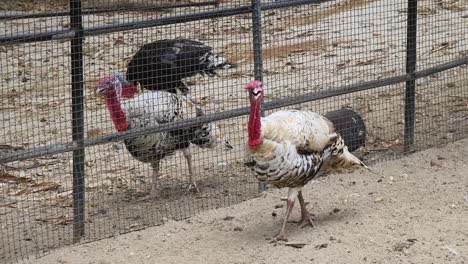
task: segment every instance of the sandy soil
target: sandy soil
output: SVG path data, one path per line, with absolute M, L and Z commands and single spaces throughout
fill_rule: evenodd
M 264 12 L 264 53 L 265 81 L 268 85 L 266 101 L 314 91 L 321 91 L 342 85 L 399 75 L 404 72 L 405 59 L 406 1 L 346 0 Z M 195 177 L 201 189 L 201 194 L 184 193 L 187 182 L 187 168 L 180 153 L 164 160 L 161 181 L 163 191 L 158 201 L 149 201 L 141 190 L 148 187 L 150 167 L 132 159 L 121 143 L 102 145 L 86 149 L 86 242 L 163 223 L 173 219 L 180 220 L 206 210 L 236 204 L 257 195 L 256 179 L 242 165 L 246 117 L 240 117 L 217 123 L 235 148 L 229 151 L 221 148 L 213 150 L 194 150 Z M 214 19 L 184 24 L 109 34 L 87 38 L 84 49 L 86 137 L 115 132 L 102 100 L 94 94 L 96 79 L 117 70 L 124 71 L 126 63 L 142 44 L 158 39 L 180 37 L 197 39 L 208 43 L 240 65 L 237 69 L 221 71 L 218 78 L 195 77 L 191 80 L 193 96 L 204 102 L 209 114 L 246 106 L 248 102 L 242 86 L 253 78 L 251 39 L 251 18 L 248 14 L 233 17 Z M 0 143 L 25 148 L 68 142 L 71 137 L 69 43 L 64 40 L 0 47 L 0 119 L 3 125 L 0 135 Z M 72 187 L 72 157 L 70 152 L 11 164 L 0 170 L 0 238 L 0 260 L 38 254 L 71 243 Z M 460 67 L 418 81 L 415 149 L 422 149 L 467 136 L 468 92 L 467 67 Z M 367 146 L 357 154 L 369 163 L 402 153 L 403 138 L 404 83 L 369 91 L 342 96 L 294 107 L 324 112 L 348 106 L 362 114 L 369 131 Z M 420 2 L 418 69 L 422 69 L 468 55 L 467 25 L 468 1 L 429 1 Z M 70 26 L 67 18 L 42 18 L 0 22 L 0 35 L 28 31 L 62 30 Z M 86 26 L 108 25 L 174 15 L 170 13 L 133 12 L 86 16 L 84 22 Z M 248 0 L 221 2 L 228 7 Z M 183 13 L 200 11 L 194 7 L 176 11 Z
M 395 161 L 391 161 L 372 166 L 373 172 L 356 171 L 350 174 L 329 176 L 306 186 L 304 192 L 310 208 L 316 215 L 317 229 L 298 229 L 292 222 L 288 227 L 290 242 L 306 244 L 301 248 L 295 248 L 281 244 L 269 244 L 266 239 L 277 232 L 285 209 L 279 198 L 285 194 L 285 189 L 272 191 L 262 196 L 231 207 L 209 211 L 183 221 L 171 221 L 162 226 L 150 228 L 113 238 L 78 246 L 61 249 L 33 262 L 39 264 L 54 263 L 113 264 L 126 263 L 320 263 L 468 263 L 468 221 L 464 221 L 468 216 L 468 140 L 464 139 L 441 148 L 426 150 Z M 297 208 L 292 215 L 293 220 L 300 216 Z

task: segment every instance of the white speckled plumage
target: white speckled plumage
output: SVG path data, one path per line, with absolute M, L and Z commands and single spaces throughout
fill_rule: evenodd
M 339 136 L 334 131 L 333 125 L 325 118 L 317 113 L 311 112 L 291 110 L 279 111 L 261 119 L 263 143 L 258 149 L 249 149 L 250 158 L 256 163 L 252 168 L 257 174 L 257 180 L 268 183 L 280 188 L 283 187 L 301 187 L 316 176 L 324 161 L 335 152 L 337 156 L 339 153 L 348 152 L 344 148 L 344 144 Z
M 253 81 L 244 88 L 249 91 L 251 107 L 248 129 L 249 135 L 249 142 L 247 147 L 248 159 L 246 163 L 256 173 L 256 177 L 259 181 L 267 183 L 279 188 L 285 187 L 289 188 L 286 214 L 284 218 L 281 230 L 274 240 L 286 240 L 285 229 L 286 224 L 297 196 L 301 206 L 301 226 L 313 225 L 313 220 L 306 208 L 302 193 L 302 187 L 314 178 L 321 174 L 320 171 L 328 172 L 332 169 L 357 167 L 361 166 L 368 168 L 360 160 L 349 152 L 341 136 L 335 132 L 334 126 L 329 120 L 317 113 L 307 111 L 287 110 L 274 112 L 266 117 L 260 117 L 262 100 L 264 91 L 262 83 L 258 81 Z
M 187 97 L 162 91 L 156 91 L 141 94 L 130 100 L 126 101 L 123 105 L 129 124 L 129 128 L 156 126 L 162 124 L 195 117 L 197 116 L 197 106 L 190 101 Z M 148 162 L 156 157 L 162 157 L 173 154 L 176 149 L 182 149 L 181 145 L 188 147 L 188 143 L 192 141 L 194 136 L 198 134 L 196 130 L 203 130 L 207 132 L 206 139 L 203 144 L 196 144 L 202 147 L 214 147 L 219 140 L 218 128 L 215 125 L 210 123 L 191 130 L 187 129 L 178 133 L 164 132 L 137 137 L 126 141 L 127 147 L 134 157 L 143 162 Z M 180 142 L 185 138 L 188 142 Z M 138 149 L 138 154 L 133 150 Z
M 184 119 L 193 118 L 204 114 L 200 106 L 193 103 L 190 99 L 185 96 L 162 91 L 156 91 L 144 93 L 122 103 L 119 97 L 122 92 L 122 85 L 117 77 L 114 76 L 103 79 L 98 86 L 98 92 L 104 95 L 110 113 L 117 130 L 121 131 L 144 127 L 151 127 Z M 187 161 L 189 169 L 189 173 L 191 184 L 198 190 L 195 183 L 192 180 L 192 174 L 191 155 L 189 149 L 191 143 L 203 148 L 210 148 L 215 147 L 220 139 L 217 126 L 211 123 L 198 126 L 139 136 L 125 140 L 125 145 L 130 154 L 139 161 L 151 163 L 153 170 L 153 185 L 155 184 L 159 175 L 159 166 L 160 160 L 169 155 L 171 155 L 177 150 L 182 150 Z

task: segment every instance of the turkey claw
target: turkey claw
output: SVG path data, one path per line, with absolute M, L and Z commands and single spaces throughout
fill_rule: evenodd
M 199 193 L 200 192 L 195 181 L 193 181 L 189 186 L 187 190 L 187 192 L 189 192 L 193 189 L 196 193 Z
M 306 219 L 304 219 L 299 222 L 298 225 L 299 223 L 299 228 L 301 228 L 301 229 L 306 227 L 309 226 L 315 229 L 316 227 L 312 219 L 310 218 Z
M 279 234 L 270 240 L 269 243 L 276 243 L 282 241 L 287 242 L 288 240 L 285 234 L 281 233 Z
M 316 227 L 314 223 L 314 218 L 309 214 L 307 214 L 301 217 L 303 218 L 298 222 L 297 223 L 299 224 L 299 228 L 301 228 L 301 229 L 306 227 L 309 226 L 313 228 L 317 228 Z

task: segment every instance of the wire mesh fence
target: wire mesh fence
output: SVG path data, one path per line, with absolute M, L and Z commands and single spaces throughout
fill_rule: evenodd
M 259 189 L 255 177 L 243 164 L 249 102 L 243 86 L 253 79 L 263 80 L 266 88 L 264 107 L 266 115 L 283 107 L 315 111 L 324 114 L 344 108 L 354 110 L 364 121 L 367 132 L 366 145 L 357 150 L 358 156 L 370 162 L 466 137 L 468 130 L 468 44 L 465 36 L 468 32 L 468 5 L 465 1 L 365 0 L 218 1 L 82 0 L 60 1 L 8 0 L 0 4 L 0 91 L 2 128 L 0 151 L 0 261 L 6 263 L 18 261 L 32 255 L 39 256 L 55 248 L 81 241 L 91 241 L 163 223 L 170 219 L 183 219 L 204 210 L 227 206 L 257 196 Z M 354 139 L 350 118 L 333 121 Z

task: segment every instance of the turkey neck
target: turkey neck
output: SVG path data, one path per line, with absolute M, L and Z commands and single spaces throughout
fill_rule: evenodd
M 248 141 L 250 149 L 255 149 L 264 142 L 261 136 L 261 104 L 263 96 L 263 92 L 261 92 L 260 96 L 256 99 L 252 93 L 250 93 L 250 113 L 248 125 L 248 131 L 249 141 Z
M 111 116 L 111 118 L 113 122 L 115 127 L 119 132 L 126 131 L 128 127 L 128 125 L 125 113 L 122 108 L 120 101 L 118 97 L 115 89 L 110 89 L 105 95 L 106 104 Z

